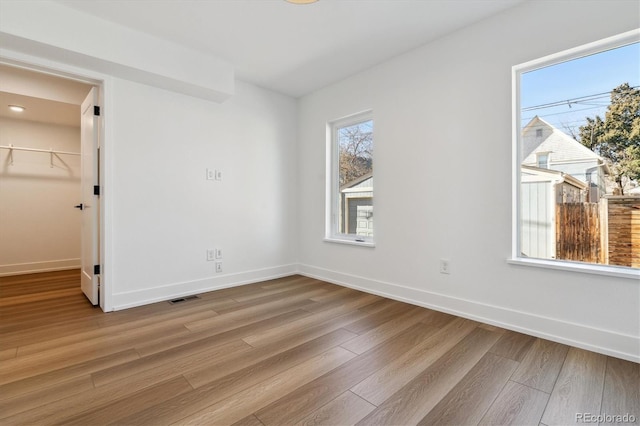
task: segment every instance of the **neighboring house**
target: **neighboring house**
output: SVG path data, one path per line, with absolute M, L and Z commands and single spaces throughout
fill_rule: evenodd
M 365 236 L 373 236 L 373 173 L 370 172 L 352 181 L 347 183 L 340 188 L 341 198 L 341 229 L 343 233 L 350 234 L 355 234 Z
M 552 259 L 556 258 L 556 204 L 585 202 L 588 185 L 587 184 L 564 172 L 531 166 L 522 165 L 521 170 L 521 201 L 522 205 L 521 212 L 521 251 L 523 255 L 530 257 Z
M 609 168 L 601 157 L 580 143 L 537 116 L 525 126 L 522 132 L 523 147 L 522 152 L 522 165 L 564 172 L 585 183 L 589 188 L 585 202 L 596 202 L 606 194 L 606 184 L 605 175 L 609 174 Z

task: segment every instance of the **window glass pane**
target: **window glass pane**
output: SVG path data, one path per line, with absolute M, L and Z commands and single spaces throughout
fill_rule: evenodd
M 336 127 L 334 145 L 337 150 L 337 186 L 334 190 L 333 201 L 337 207 L 335 212 L 337 219 L 333 233 L 337 234 L 352 235 L 370 240 L 373 234 L 373 121 L 369 119 L 360 121 L 356 121 L 346 125 Z
M 538 157 L 538 167 L 541 168 L 548 168 L 548 154 L 538 154 L 537 159 Z
M 640 44 L 634 43 L 622 47 L 520 73 L 520 184 L 520 254 L 524 257 L 564 260 L 633 267 L 640 267 L 640 174 Z

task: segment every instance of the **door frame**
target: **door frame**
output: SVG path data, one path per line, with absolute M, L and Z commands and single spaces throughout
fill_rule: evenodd
M 112 76 L 77 67 L 70 64 L 52 61 L 42 57 L 32 56 L 0 48 L 0 64 L 18 67 L 33 71 L 82 82 L 96 87 L 98 91 L 98 99 L 101 109 L 101 117 L 98 130 L 100 153 L 98 162 L 100 189 L 99 218 L 98 230 L 100 265 L 100 297 L 99 306 L 105 312 L 113 311 L 112 298 L 112 279 L 113 273 L 112 258 L 112 220 L 113 214 L 111 201 L 112 197 L 113 167 L 112 154 L 113 148 L 110 121 L 113 110 L 111 106 L 113 80 Z

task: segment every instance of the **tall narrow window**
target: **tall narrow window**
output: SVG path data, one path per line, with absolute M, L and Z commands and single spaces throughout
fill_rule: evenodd
M 369 112 L 351 116 L 329 124 L 329 142 L 328 140 L 330 170 L 328 178 L 329 192 L 327 219 L 327 236 L 329 240 L 345 241 L 364 244 L 373 242 L 374 228 L 373 183 L 373 123 L 372 116 Z
M 514 239 L 513 258 L 540 265 L 551 265 L 609 274 L 636 274 L 640 264 L 640 148 L 640 42 L 640 32 L 635 31 L 514 67 L 514 133 L 515 153 L 513 166 L 515 170 Z

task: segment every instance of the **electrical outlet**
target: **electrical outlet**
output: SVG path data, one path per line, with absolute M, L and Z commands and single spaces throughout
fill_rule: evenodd
M 217 259 L 221 259 L 223 258 L 222 249 L 220 248 L 216 248 L 215 251 L 215 258 Z
M 216 249 L 207 249 L 207 261 L 211 261 L 215 260 Z
M 450 260 L 448 259 L 440 259 L 440 273 L 445 274 L 450 274 Z
M 222 271 L 222 262 L 216 262 L 215 265 L 215 269 L 216 273 L 221 273 Z
M 216 171 L 213 169 L 206 168 L 206 174 L 207 180 L 215 180 L 216 178 Z
M 222 170 L 215 170 L 215 180 L 220 181 L 222 181 L 223 177 L 223 173 Z

